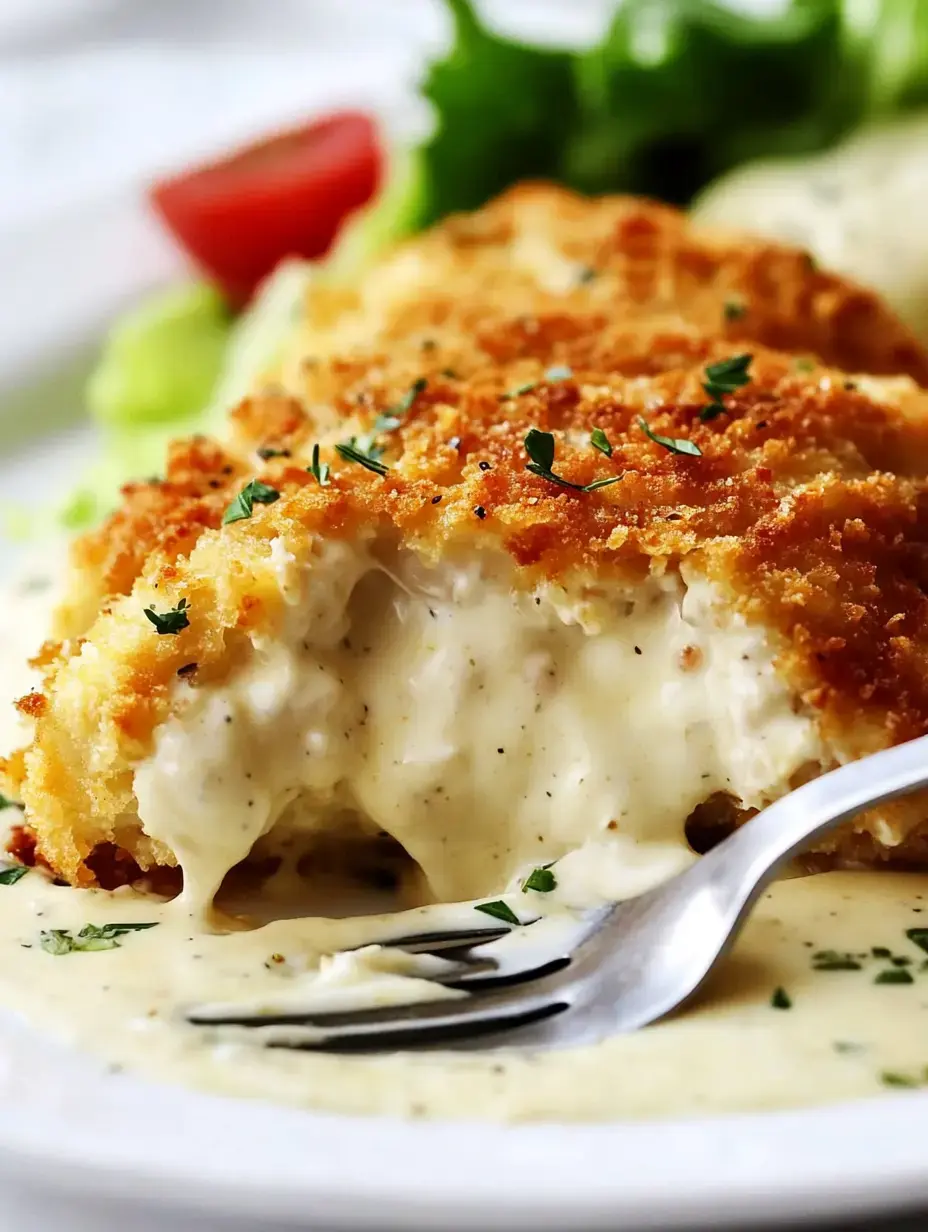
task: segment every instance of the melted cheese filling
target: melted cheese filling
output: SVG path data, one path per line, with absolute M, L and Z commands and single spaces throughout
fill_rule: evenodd
M 187 899 L 208 904 L 225 876 L 274 825 L 324 830 L 349 817 L 393 837 L 419 866 L 433 898 L 448 902 L 500 891 L 521 871 L 616 833 L 639 842 L 679 842 L 689 812 L 715 792 L 726 792 L 749 807 L 784 791 L 793 772 L 822 754 L 810 719 L 795 713 L 787 689 L 774 672 L 764 635 L 721 607 L 705 581 L 668 575 L 631 590 L 547 586 L 532 593 L 513 590 L 506 560 L 490 556 L 431 568 L 412 552 L 327 542 L 304 570 L 277 543 L 278 573 L 290 608 L 285 630 L 272 640 L 255 640 L 251 660 L 219 686 L 177 685 L 174 716 L 157 730 L 153 754 L 135 770 L 135 788 L 142 827 L 173 850 L 184 870 Z

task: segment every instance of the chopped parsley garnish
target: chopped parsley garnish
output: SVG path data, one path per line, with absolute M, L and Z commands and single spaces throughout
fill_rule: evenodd
M 400 400 L 390 411 L 378 415 L 369 434 L 353 439 L 350 443 L 371 457 L 377 459 L 384 450 L 374 448 L 374 439 L 380 434 L 394 431 L 401 426 L 404 418 L 412 407 L 416 399 L 426 388 L 428 383 L 426 378 L 418 378 Z
M 909 1089 L 917 1087 L 919 1084 L 918 1080 L 910 1075 L 892 1071 L 883 1071 L 880 1075 L 880 1080 L 885 1086 L 897 1088 L 905 1088 Z
M 389 469 L 375 454 L 375 450 L 371 447 L 369 453 L 357 448 L 354 443 L 339 443 L 335 447 L 339 455 L 347 461 L 359 464 L 368 470 L 381 476 L 386 475 Z
M 157 921 L 143 923 L 117 923 L 100 926 L 89 924 L 85 926 L 76 934 L 69 930 L 57 929 L 42 931 L 39 937 L 41 948 L 48 953 L 56 956 L 76 952 L 90 952 L 120 948 L 119 937 L 133 932 L 147 930 L 157 926 Z
M 262 447 L 257 450 L 257 456 L 262 460 L 270 460 L 276 458 L 286 458 L 291 456 L 291 451 L 288 449 L 282 449 L 271 447 Z
M 0 885 L 5 886 L 11 886 L 15 884 L 25 876 L 29 870 L 26 866 L 20 865 L 11 865 L 0 869 Z
M 222 521 L 223 525 L 250 518 L 255 504 L 272 504 L 280 498 L 280 492 L 276 489 L 257 480 L 252 480 L 243 488 L 225 511 Z
M 20 803 L 0 794 L 0 811 L 14 807 L 22 807 Z
M 770 1003 L 773 1008 L 784 1010 L 792 1009 L 792 1002 L 790 998 L 783 988 L 779 986 L 773 991 Z
M 812 965 L 814 970 L 821 971 L 835 971 L 862 970 L 861 964 L 848 953 L 842 953 L 832 950 L 816 952 L 812 957 Z
M 521 887 L 523 892 L 534 891 L 542 893 L 549 893 L 557 887 L 557 879 L 550 865 L 546 865 L 534 869 L 523 882 Z
M 544 379 L 549 382 L 559 382 L 571 379 L 574 375 L 572 369 L 566 365 L 554 365 L 546 370 L 544 374 Z
M 906 937 L 923 951 L 928 953 L 928 928 L 924 927 L 918 927 L 906 930 Z
M 750 382 L 751 378 L 747 370 L 754 356 L 746 352 L 706 366 L 705 377 L 702 388 L 711 400 L 710 404 L 702 409 L 699 417 L 704 421 L 709 421 L 725 410 L 721 400 L 726 394 L 730 394 Z
M 795 371 L 806 373 L 810 373 L 815 370 L 815 361 L 807 357 L 800 357 L 795 360 L 793 366 Z
M 533 391 L 537 386 L 537 382 L 533 381 L 529 381 L 517 386 L 500 396 L 504 399 L 511 399 L 516 398 L 526 393 Z
M 913 977 L 909 971 L 904 968 L 894 967 L 882 971 L 877 974 L 874 980 L 874 984 L 910 984 L 914 983 Z
M 685 438 L 670 438 L 653 432 L 643 417 L 639 415 L 638 420 L 639 425 L 649 439 L 673 453 L 692 456 L 701 456 L 702 452 L 698 445 L 694 442 Z
M 595 267 L 589 266 L 583 266 L 580 270 L 577 281 L 581 285 L 586 284 L 594 280 L 598 277 L 599 272 Z
M 747 307 L 743 302 L 736 300 L 726 300 L 724 306 L 724 316 L 726 321 L 733 321 L 742 319 L 746 315 Z
M 873 946 L 871 949 L 872 956 L 876 958 L 891 958 L 891 951 L 889 948 L 881 946 Z
M 593 447 L 601 452 L 608 457 L 612 457 L 613 448 L 604 430 L 596 426 L 592 431 L 590 437 L 590 442 Z
M 427 378 L 418 378 L 410 387 L 397 404 L 393 410 L 392 415 L 398 425 L 400 418 L 406 415 L 412 407 L 419 396 L 427 387 Z
M 313 448 L 311 465 L 307 469 L 308 473 L 312 474 L 320 486 L 324 487 L 330 485 L 330 468 L 328 463 L 320 463 L 320 447 L 317 442 Z
M 552 469 L 555 453 L 555 440 L 553 434 L 532 428 L 524 439 L 525 448 L 531 460 L 526 467 L 532 473 L 566 488 L 582 492 L 590 492 L 613 484 L 622 480 L 622 474 L 594 481 L 587 485 L 575 484 L 554 473 Z
M 520 925 L 520 920 L 508 905 L 502 899 L 475 905 L 476 910 L 509 924 L 516 925 Z
M 144 608 L 144 614 L 154 627 L 158 635 L 177 635 L 190 625 L 188 614 L 189 609 L 186 598 L 181 598 L 176 607 L 160 614 L 152 608 Z

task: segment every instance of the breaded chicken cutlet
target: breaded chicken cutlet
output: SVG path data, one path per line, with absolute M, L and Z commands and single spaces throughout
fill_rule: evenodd
M 589 202 L 555 189 L 530 185 L 398 249 L 357 287 L 314 290 L 277 371 L 232 412 L 227 440 L 176 443 L 163 482 L 132 485 L 110 522 L 75 545 L 72 590 L 60 614 L 62 642 L 44 649 L 45 687 L 19 704 L 35 720 L 34 742 L 6 765 L 43 859 L 73 884 L 93 884 L 104 848 L 143 870 L 180 864 L 189 893 L 205 901 L 265 834 L 353 826 L 389 834 L 408 851 L 439 899 L 499 890 L 520 867 L 610 832 L 654 840 L 678 835 L 688 818 L 733 823 L 820 770 L 928 730 L 928 402 L 926 354 L 879 300 L 786 248 L 695 230 L 675 210 L 622 198 Z M 914 798 L 863 817 L 828 849 L 848 860 L 922 859 L 926 800 Z M 486 846 L 498 853 L 498 877 L 485 884 Z

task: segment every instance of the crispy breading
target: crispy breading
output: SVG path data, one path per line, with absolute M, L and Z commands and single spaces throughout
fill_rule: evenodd
M 467 381 L 504 366 L 515 384 L 537 373 L 537 364 L 566 363 L 583 370 L 648 376 L 701 360 L 706 336 L 726 341 L 739 351 L 752 342 L 813 357 L 850 371 L 908 375 L 928 386 L 928 354 L 875 294 L 816 266 L 805 251 L 695 226 L 674 208 L 625 196 L 590 200 L 551 185 L 518 186 L 476 214 L 452 218 L 429 233 L 401 246 L 355 286 L 314 282 L 302 321 L 262 397 L 237 411 L 238 447 L 304 439 L 306 410 L 316 431 L 342 432 L 359 403 L 382 404 L 422 374 L 453 372 Z M 178 443 L 172 450 L 163 481 L 129 485 L 118 513 L 75 545 L 71 600 L 60 614 L 61 637 L 80 636 L 108 596 L 127 593 L 148 554 L 156 547 L 174 557 L 187 551 L 202 528 L 218 526 L 230 459 L 209 442 Z
M 317 538 L 351 538 L 389 529 L 426 555 L 439 556 L 491 545 L 512 557 L 519 586 L 582 575 L 635 581 L 681 565 L 707 575 L 747 618 L 768 630 L 784 675 L 836 756 L 855 756 L 928 729 L 928 397 L 910 379 L 859 379 L 806 360 L 808 350 L 921 376 L 922 354 L 875 299 L 809 267 L 799 254 L 770 246 L 696 237 L 676 212 L 625 200 L 592 203 L 534 187 L 511 194 L 471 219 L 453 221 L 395 255 L 364 284 L 363 296 L 321 291 L 273 389 L 248 399 L 233 413 L 230 438 L 221 451 L 202 441 L 176 446 L 164 485 L 129 488 L 123 510 L 77 549 L 86 565 L 64 623 L 82 638 L 48 660 L 45 690 L 21 703 L 35 717 L 35 740 L 22 760 L 12 762 L 43 857 L 75 884 L 93 882 L 92 854 L 100 844 L 114 844 L 143 868 L 174 862 L 174 855 L 142 834 L 134 817 L 133 767 L 151 748 L 153 730 L 169 713 L 178 677 L 201 687 L 234 674 L 255 631 L 274 636 L 284 606 L 270 545 L 279 538 L 300 562 L 310 562 Z M 542 290 L 518 262 L 519 245 L 540 234 L 597 274 L 562 294 Z M 382 477 L 335 454 L 331 442 L 372 428 L 405 398 L 409 406 L 379 436 L 388 470 Z M 724 412 L 704 419 L 706 365 L 748 350 L 750 382 L 726 398 Z M 613 485 L 586 493 L 527 471 L 524 438 L 531 427 L 555 434 L 555 473 L 576 486 L 621 474 Z M 860 826 L 877 852 L 914 828 L 926 815 L 923 800 L 884 811 Z M 281 498 L 244 520 L 221 527 L 222 511 L 252 475 L 280 490 Z M 184 599 L 190 625 L 176 636 L 158 637 L 142 609 L 167 610 Z M 868 301 L 872 335 L 860 338 L 834 303 Z M 676 453 L 645 435 L 642 416 L 653 434 L 693 441 L 700 455 Z M 333 475 L 323 488 L 306 469 L 317 441 Z M 750 330 L 803 348 L 800 358 L 761 345 Z M 723 304 L 736 291 L 748 300 L 746 315 L 728 321 Z M 594 426 L 607 433 L 611 458 L 589 445 Z M 99 614 L 90 621 L 84 595 L 93 595 Z M 788 319 L 795 307 L 805 306 L 804 325 Z

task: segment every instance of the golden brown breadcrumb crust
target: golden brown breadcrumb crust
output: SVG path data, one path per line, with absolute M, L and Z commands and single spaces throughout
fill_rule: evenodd
M 533 189 L 509 195 L 471 219 L 454 221 L 394 257 L 443 274 L 465 252 L 474 257 L 446 290 L 417 297 L 418 277 L 400 294 L 382 269 L 365 285 L 368 302 L 326 291 L 310 304 L 307 318 L 328 316 L 328 335 L 313 323 L 282 371 L 279 389 L 246 400 L 233 414 L 231 440 L 221 449 L 201 440 L 175 445 L 164 483 L 130 487 L 122 510 L 79 546 L 78 598 L 64 613 L 63 630 L 76 639 L 48 658 L 46 689 L 21 703 L 35 718 L 35 740 L 23 759 L 10 762 L 44 855 L 61 875 L 83 885 L 95 879 L 89 858 L 101 842 L 129 852 L 140 867 L 173 862 L 173 854 L 138 833 L 132 790 L 133 764 L 149 751 L 153 728 L 167 715 L 178 679 L 196 687 L 234 672 L 255 630 L 274 631 L 283 603 L 269 548 L 275 538 L 305 561 L 317 536 L 350 538 L 386 530 L 432 556 L 493 545 L 514 559 L 521 584 L 576 577 L 642 579 L 652 570 L 686 568 L 707 574 L 751 620 L 769 628 L 784 673 L 836 755 L 856 755 L 928 729 L 928 396 L 908 380 L 860 380 L 744 339 L 748 330 L 885 371 L 899 366 L 921 376 L 922 354 L 879 303 L 779 247 L 700 237 L 673 211 L 626 200 L 587 204 L 559 192 Z M 596 276 L 559 296 L 523 286 L 522 272 L 485 258 L 487 246 L 518 254 L 514 227 L 553 237 L 572 261 L 596 260 Z M 389 470 L 382 477 L 335 454 L 331 442 L 371 429 L 405 398 L 412 404 L 379 438 Z M 724 412 L 704 419 L 706 365 L 748 350 L 750 383 L 726 398 Z M 531 427 L 555 434 L 555 472 L 574 485 L 621 475 L 619 482 L 593 492 L 579 492 L 527 471 L 524 440 Z M 282 492 L 277 503 L 256 506 L 252 517 L 221 528 L 222 512 L 251 475 Z M 868 827 L 895 841 L 925 817 L 924 801 L 886 811 Z M 188 602 L 190 626 L 175 636 L 158 636 L 142 612 L 150 604 L 162 610 Z M 333 475 L 325 488 L 305 469 L 318 440 Z M 700 456 L 672 452 L 646 435 L 640 417 L 653 433 L 694 443 Z M 859 336 L 845 307 L 863 295 L 872 332 Z M 754 295 L 745 314 L 730 322 L 722 307 L 733 291 Z M 551 210 L 558 221 L 531 229 L 523 214 Z M 593 427 L 607 433 L 611 458 L 590 446 Z M 361 319 L 377 321 L 360 342 L 344 343 Z M 100 614 L 89 620 L 84 595 L 92 595 Z
M 391 392 L 425 373 L 433 380 L 446 372 L 468 381 L 499 367 L 516 385 L 543 366 L 564 363 L 595 374 L 652 375 L 697 363 L 708 354 L 705 338 L 716 338 L 720 355 L 758 343 L 815 358 L 849 371 L 907 375 L 928 386 L 928 356 L 915 337 L 874 293 L 816 266 L 806 251 L 693 225 L 680 210 L 636 198 L 611 196 L 593 201 L 552 185 L 526 184 L 513 189 L 476 214 L 459 216 L 402 246 L 356 286 L 314 285 L 275 384 L 280 391 L 238 411 L 239 442 L 272 443 L 299 436 L 307 408 L 316 427 L 338 434 L 361 403 L 383 404 Z M 208 441 L 174 446 L 162 482 L 130 485 L 120 510 L 97 531 L 78 540 L 74 548 L 75 577 L 58 623 L 61 637 L 80 636 L 109 596 L 127 593 L 154 545 L 172 557 L 183 554 L 203 528 L 218 526 L 229 465 L 252 470 L 257 459 L 235 460 Z

